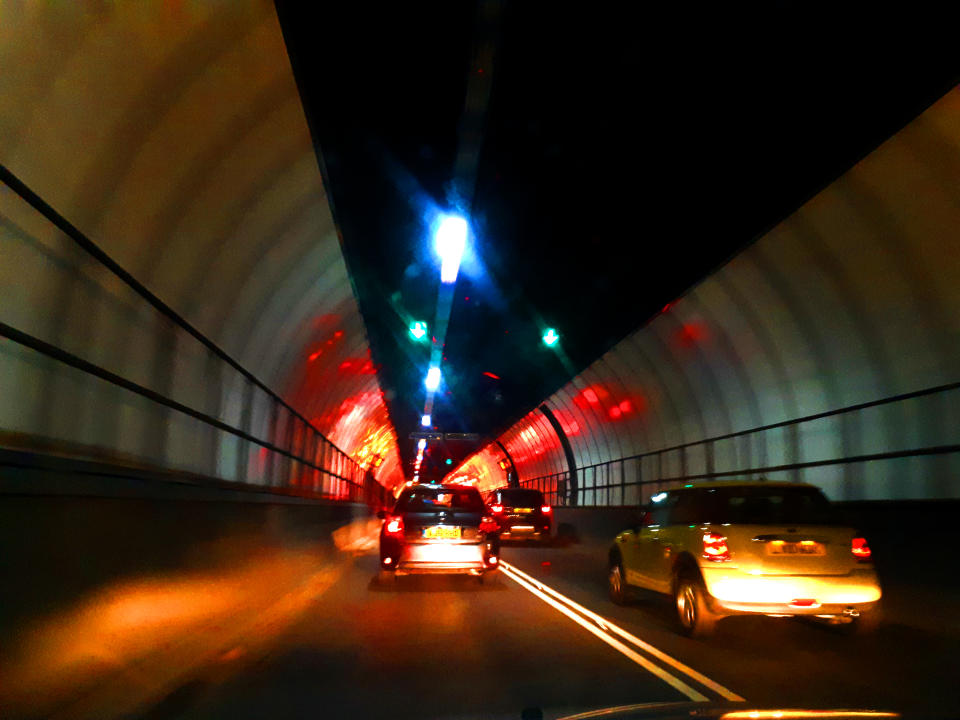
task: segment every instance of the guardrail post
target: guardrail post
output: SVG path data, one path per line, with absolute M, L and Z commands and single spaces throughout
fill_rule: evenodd
M 240 423 L 240 429 L 250 435 L 252 418 L 254 385 L 248 380 L 241 376 L 243 387 Z M 251 448 L 249 441 L 238 438 L 237 446 L 236 471 L 237 482 L 247 483 Z
M 620 464 L 620 484 L 621 494 L 620 505 L 625 507 L 626 503 L 626 474 L 625 469 L 626 461 L 621 459 Z
M 576 460 L 568 439 L 560 424 L 552 412 L 546 404 L 542 404 L 539 409 L 547 419 L 557 436 L 565 455 L 568 467 L 570 505 L 575 506 L 578 504 L 578 486 Z

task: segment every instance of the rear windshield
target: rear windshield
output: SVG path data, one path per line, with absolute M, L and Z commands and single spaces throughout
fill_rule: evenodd
M 690 492 L 679 492 L 670 512 L 670 522 L 677 524 L 695 523 L 768 524 L 831 524 L 836 521 L 829 502 L 819 489 L 808 487 L 783 487 L 759 486 L 755 487 L 724 487 L 700 489 Z
M 441 508 L 461 509 L 480 512 L 484 509 L 482 499 L 478 491 L 473 488 L 453 489 L 434 487 L 412 487 L 404 492 L 398 500 L 395 511 L 426 511 Z
M 508 489 L 499 491 L 500 502 L 515 507 L 538 507 L 543 505 L 543 496 L 541 492 L 537 490 L 523 489 Z

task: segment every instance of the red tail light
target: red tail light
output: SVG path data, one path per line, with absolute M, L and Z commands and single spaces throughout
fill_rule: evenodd
M 709 560 L 716 561 L 725 561 L 730 559 L 730 553 L 727 544 L 727 538 L 719 534 L 710 532 L 703 535 L 703 557 Z
M 484 533 L 493 532 L 499 530 L 499 525 L 493 519 L 488 516 L 483 516 L 481 520 L 479 528 L 481 532 L 486 532 Z
M 404 532 L 404 525 L 402 516 L 393 516 L 395 517 L 388 518 L 385 525 L 385 533 L 394 536 L 402 536 Z
M 865 538 L 857 537 L 852 539 L 851 553 L 859 560 L 868 560 L 871 558 L 872 552 Z
M 499 514 L 503 512 L 503 506 L 499 504 L 495 504 L 490 506 L 490 510 L 495 514 Z
M 551 506 L 549 506 L 545 505 L 541 507 L 541 512 L 544 514 L 549 514 L 553 511 L 552 510 Z

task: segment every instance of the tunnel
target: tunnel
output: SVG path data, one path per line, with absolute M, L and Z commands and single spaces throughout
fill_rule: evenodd
M 950 717 L 960 711 L 950 683 L 959 633 L 960 594 L 950 551 L 960 492 L 960 70 L 951 52 L 949 11 L 826 15 L 785 4 L 764 14 L 682 17 L 669 10 L 560 8 L 498 1 L 368 6 L 249 2 L 15 3 L 0 8 L 0 701 L 4 718 L 454 717 L 676 717 L 674 711 L 706 717 L 786 717 L 784 708 L 855 708 L 878 717 Z M 861 613 L 729 612 L 710 637 L 686 637 L 676 618 L 685 565 L 658 591 L 640 586 L 627 602 L 609 584 L 625 536 L 640 536 L 663 499 L 738 487 L 810 489 L 876 570 L 883 623 L 867 636 L 844 631 Z M 495 534 L 497 508 L 512 491 L 547 518 L 545 541 L 491 544 L 472 577 L 402 577 L 384 546 L 403 504 L 421 490 L 482 497 L 480 533 Z M 702 67 L 720 64 L 695 83 L 667 58 L 680 47 Z M 834 536 L 822 528 L 803 541 L 830 556 Z M 784 543 L 769 527 L 753 543 Z M 667 560 L 680 544 L 656 546 Z

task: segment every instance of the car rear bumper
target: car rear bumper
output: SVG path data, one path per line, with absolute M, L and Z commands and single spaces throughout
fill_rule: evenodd
M 551 528 L 549 524 L 542 521 L 530 521 L 526 522 L 520 521 L 513 523 L 503 523 L 499 532 L 499 536 L 501 540 L 537 539 L 546 539 L 550 537 L 551 533 Z
M 872 610 L 878 603 L 882 594 L 875 573 L 871 570 L 857 570 L 845 575 L 764 575 L 752 575 L 736 569 L 717 567 L 703 567 L 703 577 L 715 611 L 728 614 L 825 615 L 851 615 Z
M 486 545 L 482 543 L 471 544 L 438 542 L 434 543 L 410 544 L 405 546 L 396 564 L 397 575 L 416 574 L 480 574 L 489 569 L 485 553 Z

